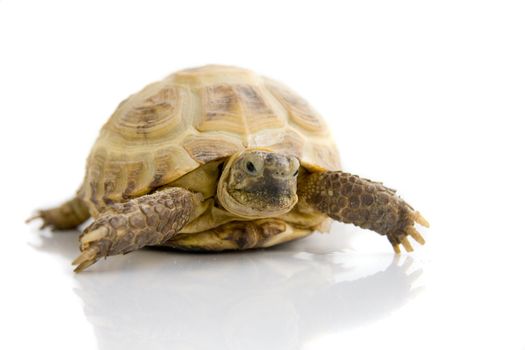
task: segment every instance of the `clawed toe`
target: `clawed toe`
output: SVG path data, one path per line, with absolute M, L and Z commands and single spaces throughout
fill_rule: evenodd
M 84 270 L 88 267 L 97 262 L 100 257 L 103 256 L 104 248 L 104 239 L 108 233 L 108 228 L 104 227 L 98 227 L 98 228 L 91 230 L 88 227 L 85 232 L 80 239 L 80 248 L 82 252 L 72 263 L 72 265 L 77 265 L 74 271 L 79 272 Z
M 412 237 L 415 241 L 421 245 L 425 245 L 425 240 L 412 224 L 416 223 L 420 225 L 425 227 L 429 227 L 429 223 L 419 212 L 415 211 L 410 211 L 409 216 L 413 223 L 400 230 L 399 232 L 389 236 L 388 237 L 396 254 L 401 254 L 401 250 L 400 246 L 402 245 L 404 249 L 408 252 L 412 252 L 414 249 L 408 239 L 408 236 Z
M 81 253 L 72 263 L 72 265 L 77 265 L 75 269 L 73 270 L 76 272 L 80 272 L 84 270 L 88 267 L 95 263 L 98 259 L 98 249 L 94 248 L 88 248 Z
M 421 234 L 412 226 L 408 226 L 404 231 L 398 234 L 390 235 L 389 234 L 388 238 L 396 254 L 401 254 L 401 245 L 408 252 L 415 251 L 412 245 L 408 239 L 408 236 L 412 237 L 415 241 L 421 245 L 425 245 L 425 240 Z
M 25 220 L 26 225 L 27 224 L 41 217 L 40 213 L 36 214 L 32 216 Z
M 414 250 L 411 244 L 408 240 L 407 237 L 404 237 L 401 241 L 401 243 L 407 252 L 412 252 Z
M 401 254 L 400 244 L 395 243 L 393 244 L 392 245 L 392 246 L 394 250 L 395 253 L 399 255 L 400 254 Z
M 27 224 L 32 222 L 38 219 L 42 219 L 42 223 L 40 227 L 38 228 L 41 230 L 47 227 L 53 226 L 46 218 L 43 211 L 38 211 L 38 213 L 32 216 L 25 220 L 26 225 Z
M 393 237 L 389 237 L 390 242 L 396 254 L 401 254 L 401 250 L 400 246 L 402 245 L 404 249 L 408 252 L 413 252 L 414 249 L 408 238 L 407 234 L 411 236 L 415 241 L 421 245 L 426 244 L 424 239 L 414 227 L 408 227 L 406 234 L 395 238 Z
M 108 233 L 109 232 L 107 228 L 105 227 L 100 227 L 91 231 L 86 231 L 81 237 L 81 249 L 85 249 L 93 242 L 99 241 L 105 237 Z
M 422 235 L 413 227 L 408 227 L 407 229 L 407 233 L 417 242 L 421 245 L 425 245 L 425 241 Z
M 414 221 L 419 224 L 427 228 L 431 227 L 430 226 L 429 222 L 417 211 L 414 211 L 411 216 Z

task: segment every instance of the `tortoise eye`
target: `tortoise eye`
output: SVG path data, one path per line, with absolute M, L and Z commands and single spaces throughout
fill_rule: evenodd
M 251 174 L 257 173 L 256 172 L 256 168 L 254 164 L 250 161 L 249 160 L 246 164 L 246 170 Z
M 300 170 L 296 170 L 294 174 L 293 175 L 294 177 L 298 175 L 299 171 Z

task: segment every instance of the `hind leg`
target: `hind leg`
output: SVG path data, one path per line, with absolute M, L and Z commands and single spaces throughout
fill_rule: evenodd
M 76 197 L 64 203 L 58 207 L 46 210 L 39 210 L 37 214 L 26 221 L 27 222 L 40 218 L 43 222 L 41 228 L 50 227 L 55 230 L 66 230 L 75 228 L 87 220 L 90 216 L 88 209 L 81 199 Z

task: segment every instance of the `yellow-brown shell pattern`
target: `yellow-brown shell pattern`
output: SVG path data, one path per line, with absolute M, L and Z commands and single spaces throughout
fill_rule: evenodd
M 173 181 L 207 162 L 226 157 L 248 148 L 264 148 L 297 156 L 305 166 L 313 170 L 340 170 L 338 151 L 322 118 L 306 101 L 283 85 L 244 69 L 225 66 L 205 66 L 177 72 L 158 82 L 151 84 L 122 102 L 104 126 L 88 158 L 85 180 L 78 194 L 90 204 L 92 213 L 96 214 L 107 205 L 145 194 L 158 187 Z

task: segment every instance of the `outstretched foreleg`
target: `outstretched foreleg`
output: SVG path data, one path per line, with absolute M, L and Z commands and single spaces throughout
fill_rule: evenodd
M 372 230 L 382 235 L 387 236 L 396 253 L 400 253 L 400 244 L 409 252 L 414 250 L 406 237 L 410 236 L 422 245 L 426 242 L 414 226 L 415 222 L 428 228 L 428 223 L 420 213 L 416 211 L 395 193 L 395 191 L 384 186 L 380 183 L 361 178 L 351 174 L 337 171 L 307 174 L 303 176 L 298 186 L 298 194 L 308 204 L 315 209 L 324 213 L 335 220 L 356 225 L 363 228 Z

